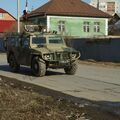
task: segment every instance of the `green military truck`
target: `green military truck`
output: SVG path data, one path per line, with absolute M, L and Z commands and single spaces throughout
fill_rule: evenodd
M 77 60 L 80 56 L 80 53 L 74 49 L 66 46 L 65 42 L 62 36 L 54 34 L 49 33 L 31 32 L 26 32 L 22 34 L 12 34 L 7 37 L 7 44 L 6 42 L 7 50 L 7 60 L 12 71 L 15 72 L 19 71 L 20 67 L 20 65 L 23 65 L 31 67 L 32 73 L 36 76 L 44 76 L 46 73 L 47 68 L 52 68 L 54 69 L 63 68 L 66 74 L 73 75 L 76 73 L 77 67 Z

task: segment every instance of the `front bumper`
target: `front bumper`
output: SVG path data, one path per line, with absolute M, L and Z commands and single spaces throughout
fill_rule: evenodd
M 53 52 L 55 53 L 44 54 L 43 57 L 47 64 L 47 67 L 50 68 L 64 68 L 68 66 L 71 66 L 71 62 L 72 63 L 78 59 L 79 59 L 80 55 L 80 53 L 78 52 Z M 46 57 L 45 59 L 45 55 L 47 55 Z
M 60 68 L 64 68 L 72 65 L 70 64 L 75 61 L 63 60 L 61 61 L 50 61 L 48 64 L 48 68 L 54 68 L 52 69 Z
M 48 62 L 54 61 L 55 62 L 56 61 L 62 63 L 67 63 L 71 61 L 73 61 L 79 59 L 80 55 L 80 53 L 78 52 L 53 52 L 55 53 L 51 53 L 45 54 L 43 55 L 43 59 Z

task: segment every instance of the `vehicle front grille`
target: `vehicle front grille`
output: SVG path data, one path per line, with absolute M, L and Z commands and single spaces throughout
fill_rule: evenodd
M 55 58 L 54 56 L 55 60 L 59 60 L 57 61 L 62 60 L 68 60 L 69 58 L 69 53 L 65 52 L 56 52 L 55 54 Z

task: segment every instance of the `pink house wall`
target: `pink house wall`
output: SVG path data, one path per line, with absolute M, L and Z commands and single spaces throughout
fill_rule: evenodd
M 3 13 L 3 18 L 1 19 L 0 20 L 11 20 L 16 21 L 14 20 L 16 19 L 7 13 Z
M 16 20 L 14 18 L 7 13 L 4 13 L 4 19 L 7 20 Z

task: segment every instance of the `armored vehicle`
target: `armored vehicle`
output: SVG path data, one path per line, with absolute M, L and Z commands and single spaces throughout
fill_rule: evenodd
M 32 73 L 36 76 L 44 76 L 46 73 L 47 68 L 51 68 L 55 69 L 59 68 L 63 68 L 66 74 L 73 75 L 76 73 L 77 67 L 77 60 L 80 56 L 80 53 L 74 49 L 66 46 L 65 42 L 62 36 L 56 34 L 46 33 L 31 32 L 27 32 L 23 34 L 13 34 L 8 37 L 7 38 L 7 60 L 12 71 L 15 72 L 19 71 L 20 67 L 20 65 L 28 66 L 31 67 Z

